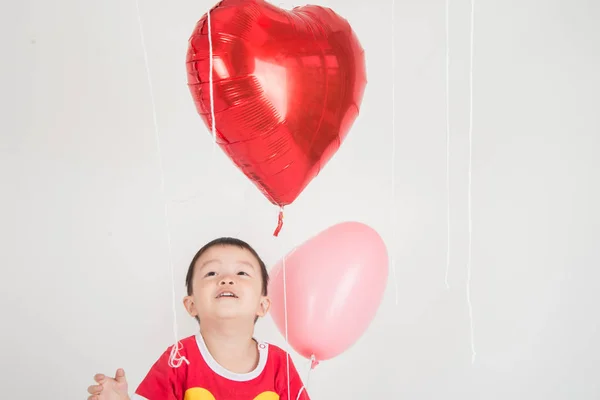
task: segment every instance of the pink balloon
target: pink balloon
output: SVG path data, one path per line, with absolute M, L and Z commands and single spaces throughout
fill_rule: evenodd
M 314 358 L 317 362 L 333 358 L 345 351 L 361 337 L 373 319 L 381 302 L 388 277 L 388 257 L 385 244 L 377 232 L 367 225 L 356 222 L 345 222 L 330 227 L 307 241 L 280 260 L 271 271 L 270 296 L 272 300 L 271 315 L 280 332 L 285 336 L 284 267 L 287 310 L 287 323 L 288 341 L 295 351 L 307 358 Z

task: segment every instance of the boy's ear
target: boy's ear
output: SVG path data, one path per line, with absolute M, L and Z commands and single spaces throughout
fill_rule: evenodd
M 269 310 L 271 305 L 271 301 L 269 297 L 265 296 L 264 295 L 261 299 L 258 312 L 257 311 L 257 316 L 259 317 L 263 317 L 267 314 Z
M 192 296 L 185 296 L 183 300 L 184 306 L 186 309 L 189 315 L 193 317 L 197 317 L 198 313 L 195 304 L 194 304 Z

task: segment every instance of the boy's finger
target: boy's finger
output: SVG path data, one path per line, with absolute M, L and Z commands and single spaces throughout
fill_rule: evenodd
M 121 368 L 119 368 L 116 372 L 115 376 L 115 380 L 120 383 L 122 383 L 126 382 L 126 379 L 124 370 Z
M 103 389 L 103 386 L 101 385 L 93 385 L 88 387 L 88 393 L 93 395 L 101 393 Z
M 90 396 L 89 395 L 88 400 L 98 400 L 98 397 L 94 395 Z
M 104 374 L 97 374 L 94 376 L 94 380 L 98 383 L 100 383 L 106 379 L 104 378 L 106 378 Z

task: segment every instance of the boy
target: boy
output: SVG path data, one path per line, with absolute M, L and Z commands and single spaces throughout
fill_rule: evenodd
M 292 362 L 285 351 L 276 346 L 256 341 L 253 337 L 255 321 L 268 313 L 270 301 L 267 296 L 268 274 L 264 263 L 252 247 L 237 238 L 221 238 L 212 241 L 200 249 L 191 261 L 186 277 L 187 295 L 184 299 L 184 305 L 189 314 L 200 322 L 200 333 L 181 340 L 178 354 L 182 361 L 177 369 L 170 366 L 173 359 L 172 346 L 164 352 L 152 367 L 132 397 L 128 396 L 124 371 L 119 368 L 114 379 L 98 373 L 94 378 L 98 385 L 89 386 L 90 400 L 310 400 Z

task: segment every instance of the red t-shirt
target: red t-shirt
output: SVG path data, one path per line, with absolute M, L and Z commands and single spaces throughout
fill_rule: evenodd
M 255 370 L 245 374 L 237 374 L 227 370 L 217 363 L 208 350 L 201 335 L 196 335 L 182 339 L 179 354 L 189 360 L 189 365 L 185 362 L 178 368 L 171 368 L 168 363 L 172 348 L 167 349 L 152 367 L 133 395 L 132 400 L 310 400 L 290 357 L 289 362 L 289 395 L 287 374 L 288 368 L 286 352 L 277 346 L 261 342 L 258 343 L 259 361 Z

